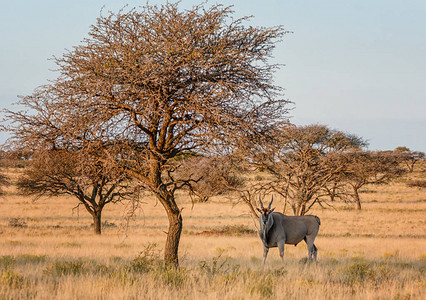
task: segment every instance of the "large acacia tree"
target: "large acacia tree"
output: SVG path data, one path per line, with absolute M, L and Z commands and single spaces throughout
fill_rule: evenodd
M 232 146 L 239 136 L 253 138 L 264 129 L 285 118 L 287 102 L 281 99 L 281 89 L 273 83 L 273 72 L 278 66 L 270 63 L 269 59 L 276 43 L 285 33 L 282 27 L 262 28 L 245 25 L 248 18 L 232 19 L 232 8 L 219 5 L 208 7 L 200 5 L 188 10 L 180 10 L 177 4 L 168 3 L 160 6 L 146 6 L 136 9 L 125 10 L 100 16 L 90 30 L 89 37 L 73 49 L 56 59 L 60 74 L 54 82 L 38 89 L 31 95 L 22 99 L 19 104 L 35 109 L 36 113 L 26 112 L 8 113 L 16 125 L 12 130 L 16 139 L 33 146 L 78 147 L 129 174 L 158 198 L 168 215 L 169 225 L 164 255 L 166 265 L 178 267 L 178 248 L 182 227 L 181 210 L 175 201 L 175 190 L 191 183 L 191 178 L 184 179 L 174 176 L 175 164 L 169 163 L 171 159 L 188 150 L 205 152 L 213 146 Z

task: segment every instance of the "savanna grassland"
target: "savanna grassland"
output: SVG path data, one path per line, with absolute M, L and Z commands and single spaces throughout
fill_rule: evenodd
M 94 236 L 91 216 L 81 207 L 76 209 L 77 201 L 67 196 L 35 199 L 18 195 L 13 186 L 7 187 L 5 196 L 0 197 L 0 299 L 261 299 L 265 298 L 284 299 L 426 299 L 426 190 L 406 186 L 407 181 L 426 178 L 424 169 L 418 167 L 416 171 L 387 186 L 367 186 L 361 195 L 363 211 L 355 210 L 353 204 L 335 203 L 333 208 L 323 209 L 318 207 L 312 212 L 321 218 L 320 232 L 316 241 L 318 249 L 318 263 L 306 264 L 307 250 L 303 242 L 296 247 L 287 245 L 285 251 L 285 264 L 281 263 L 277 249 L 272 249 L 269 254 L 266 267 L 262 268 L 262 244 L 256 233 L 257 222 L 248 213 L 248 208 L 242 203 L 236 203 L 224 196 L 215 198 L 209 202 L 192 204 L 189 198 L 180 195 L 179 203 L 183 210 L 184 229 L 180 246 L 180 269 L 165 269 L 161 263 L 168 222 L 164 209 L 150 196 L 144 197 L 134 217 L 127 222 L 125 218 L 130 205 L 125 203 L 106 206 L 103 215 L 104 226 L 102 236 Z M 3 169 L 12 180 L 18 176 L 20 169 Z M 276 199 L 277 211 L 284 206 Z

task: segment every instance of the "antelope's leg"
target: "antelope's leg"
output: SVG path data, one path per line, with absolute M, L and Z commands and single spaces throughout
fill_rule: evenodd
M 307 236 L 305 239 L 306 245 L 307 243 L 308 253 L 308 260 L 311 261 L 312 259 L 313 254 L 314 250 L 314 238 Z M 316 257 L 316 252 L 314 256 Z
M 265 265 L 266 259 L 268 254 L 269 248 L 265 246 L 264 245 L 264 250 L 263 261 L 263 265 Z
M 316 248 L 315 244 L 313 244 L 313 252 L 314 260 L 317 261 L 317 246 Z
M 283 263 L 284 261 L 284 251 L 285 241 L 283 240 L 279 242 L 278 245 L 280 256 L 282 260 Z

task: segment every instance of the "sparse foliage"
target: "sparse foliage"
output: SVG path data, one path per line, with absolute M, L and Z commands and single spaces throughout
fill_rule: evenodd
M 394 151 L 394 153 L 400 155 L 400 157 L 403 162 L 411 173 L 414 171 L 414 166 L 421 160 L 425 158 L 425 154 L 424 152 L 416 151 L 411 151 L 409 148 L 405 147 L 397 147 Z
M 207 201 L 210 197 L 220 195 L 233 190 L 234 188 L 243 185 L 244 180 L 240 174 L 226 158 L 194 156 L 196 157 L 191 157 L 184 160 L 178 170 L 178 176 L 184 178 L 193 178 L 193 181 L 189 184 L 190 191 L 199 201 L 203 202 Z
M 340 179 L 347 183 L 351 187 L 352 191 L 351 196 L 354 200 L 358 209 L 361 209 L 361 203 L 359 193 L 360 188 L 368 184 L 386 184 L 391 180 L 402 175 L 406 172 L 401 166 L 401 157 L 392 152 L 380 151 L 376 152 L 370 151 L 354 151 L 346 154 L 349 162 L 342 174 Z
M 336 180 L 348 161 L 342 154 L 346 151 L 363 146 L 365 143 L 358 137 L 335 130 L 331 130 L 327 126 L 321 125 L 295 126 L 289 125 L 272 132 L 271 142 L 264 147 L 262 151 L 254 150 L 255 162 L 269 172 L 274 177 L 269 183 L 270 188 L 284 197 L 286 204 L 290 205 L 294 215 L 305 215 L 314 204 L 321 204 L 325 201 L 322 197 L 330 195 L 325 188 Z

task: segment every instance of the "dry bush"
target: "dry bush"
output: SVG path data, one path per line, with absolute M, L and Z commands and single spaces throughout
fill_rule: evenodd
M 412 187 L 416 187 L 421 189 L 426 188 L 426 180 L 414 180 L 416 181 L 411 181 L 407 183 L 407 186 Z
M 203 157 L 201 156 L 194 156 L 196 157 L 191 157 L 184 160 L 178 171 L 178 176 L 184 178 L 192 178 L 193 180 L 190 184 L 190 191 L 195 196 L 198 201 L 203 202 L 207 201 L 210 197 L 224 194 L 244 184 L 244 179 L 227 159 Z
M 244 225 L 226 225 L 221 227 L 220 227 L 209 230 L 205 230 L 197 233 L 196 235 L 217 235 L 236 236 L 240 236 L 247 235 L 256 236 L 257 231 L 256 231 L 249 227 Z
M 22 228 L 27 227 L 27 222 L 22 218 L 16 217 L 18 218 L 10 218 L 9 221 L 8 225 L 11 227 L 18 227 Z

